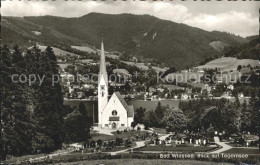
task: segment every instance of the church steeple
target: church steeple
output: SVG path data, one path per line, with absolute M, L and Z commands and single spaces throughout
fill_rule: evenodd
M 102 127 L 102 112 L 107 104 L 108 100 L 108 77 L 106 69 L 105 56 L 103 40 L 103 33 L 102 35 L 101 47 L 100 56 L 100 67 L 98 79 L 98 120 L 99 118 L 98 122 L 101 127 Z
M 106 85 L 108 81 L 107 78 L 107 73 L 106 69 L 105 54 L 104 50 L 103 37 L 103 33 L 102 35 L 101 47 L 100 58 L 100 66 L 99 77 L 100 75 L 99 80 L 101 77 L 101 75 L 102 77 L 103 75 Z

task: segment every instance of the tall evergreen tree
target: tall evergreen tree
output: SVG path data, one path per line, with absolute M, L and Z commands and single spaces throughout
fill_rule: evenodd
M 138 107 L 134 116 L 134 120 L 136 123 L 140 123 L 143 124 L 144 122 L 144 120 L 146 109 L 142 107 L 139 108 Z
M 15 155 L 17 156 L 25 154 L 33 154 L 38 151 L 43 152 L 48 152 L 60 148 L 63 141 L 63 112 L 62 114 L 63 106 L 63 101 L 60 83 L 53 83 L 53 76 L 59 78 L 56 56 L 51 48 L 49 47 L 43 52 L 40 51 L 38 47 L 35 46 L 26 52 L 24 57 L 18 46 L 15 46 L 12 52 L 5 45 L 2 49 L 1 63 L 2 67 L 1 82 L 2 99 L 1 102 L 2 120 L 1 124 L 3 128 L 1 143 L 1 155 L 2 159 L 5 159 L 7 155 Z M 44 77 L 42 85 L 38 79 L 34 81 L 35 77 L 32 77 L 33 84 L 28 85 L 28 82 L 25 83 L 17 82 L 17 78 L 12 80 L 12 75 L 26 75 L 33 74 L 36 76 Z M 27 75 L 25 79 L 29 78 Z
M 66 134 L 65 137 L 65 141 L 66 143 L 73 142 L 79 142 L 86 141 L 90 136 L 91 119 L 92 118 L 87 116 L 87 112 L 85 106 L 83 102 L 81 102 L 79 106 L 79 108 L 74 108 L 73 112 L 70 113 L 65 117 L 64 124 Z
M 251 113 L 251 120 L 250 118 L 251 122 L 250 129 L 249 131 L 252 133 L 257 134 L 259 133 L 259 98 L 256 98 L 255 94 L 253 92 L 249 101 L 248 109 Z
M 3 144 L 8 147 L 4 152 L 13 155 L 21 155 L 26 153 L 30 153 L 31 149 L 30 143 L 31 139 L 30 132 L 31 134 L 30 114 L 27 110 L 26 103 L 27 105 L 26 96 L 26 84 L 21 83 L 16 80 L 12 79 L 12 75 L 19 75 L 24 74 L 25 70 L 24 68 L 25 64 L 20 50 L 18 46 L 15 46 L 12 55 L 6 46 L 3 49 L 2 63 L 3 61 L 2 87 L 3 97 L 1 107 L 2 107 L 3 117 L 2 119 L 4 124 L 3 126 L 4 130 L 4 140 Z
M 9 49 L 5 44 L 1 50 L 1 100 L 1 120 L 2 118 L 1 124 L 2 128 L 1 135 L 1 155 L 2 159 L 5 159 L 8 153 L 13 151 L 15 147 L 13 142 L 15 136 L 15 132 L 13 128 L 14 122 L 14 118 L 11 112 L 12 112 L 12 108 L 11 107 L 12 103 L 11 98 L 13 97 L 11 94 L 12 89 L 11 84 L 12 81 L 10 76 L 12 72 L 11 53 Z
M 158 101 L 158 104 L 154 112 L 156 120 L 157 121 L 153 121 L 157 124 L 155 125 L 161 126 L 162 122 L 161 121 L 164 116 L 166 112 L 166 107 L 162 106 L 160 101 L 159 103 Z
M 38 55 L 38 48 L 33 47 L 33 51 L 35 58 L 39 60 L 36 62 L 36 66 L 38 66 L 38 71 L 37 73 L 41 76 L 45 76 L 44 80 L 42 84 L 38 84 L 37 90 L 38 96 L 38 102 L 36 106 L 35 116 L 38 123 L 40 125 L 39 130 L 39 138 L 43 136 L 45 141 L 43 145 L 45 146 L 41 149 L 47 152 L 56 149 L 60 148 L 63 140 L 62 138 L 63 136 L 62 128 L 63 124 L 62 110 L 63 106 L 63 100 L 61 91 L 61 87 L 59 83 L 54 83 L 53 77 L 59 77 L 56 58 L 54 53 L 52 49 L 48 46 L 42 54 Z

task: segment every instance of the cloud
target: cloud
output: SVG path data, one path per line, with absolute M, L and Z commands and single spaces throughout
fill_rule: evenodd
M 234 11 L 231 11 L 227 12 L 214 15 L 204 14 L 200 14 L 198 15 L 185 20 L 184 21 L 183 23 L 200 28 L 210 31 L 214 30 L 230 32 L 236 34 L 238 34 L 244 37 L 246 36 L 259 34 L 258 33 L 259 29 L 259 22 L 257 17 L 253 17 L 250 13 L 243 13 Z
M 170 20 L 178 23 L 182 23 L 186 24 L 206 30 L 210 31 L 214 30 L 230 32 L 236 34 L 240 35 L 244 37 L 250 35 L 254 35 L 258 34 L 259 28 L 259 24 L 258 17 L 253 15 L 248 11 L 236 11 L 234 10 L 220 11 L 214 14 L 210 13 L 210 8 L 207 13 L 206 11 L 200 12 L 199 5 L 198 5 L 196 13 L 193 11 L 189 10 L 189 6 L 184 3 L 160 2 L 146 2 L 128 1 L 126 2 L 120 1 L 111 2 L 89 1 L 23 1 L 2 1 L 2 15 L 13 16 L 30 16 L 51 15 L 67 17 L 79 17 L 88 13 L 93 12 L 97 12 L 111 14 L 129 13 L 138 14 L 149 14 L 165 20 Z

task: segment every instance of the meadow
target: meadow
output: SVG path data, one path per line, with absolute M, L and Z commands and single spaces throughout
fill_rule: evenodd
M 140 107 L 146 108 L 147 111 L 154 110 L 157 106 L 160 101 L 161 105 L 166 106 L 168 105 L 170 108 L 174 108 L 174 107 L 178 108 L 179 106 L 179 104 L 180 100 L 164 100 L 148 101 L 141 100 L 137 100 L 133 102 L 133 105 L 135 110 Z
M 90 53 L 95 53 L 98 51 L 88 46 L 72 46 L 70 47 L 81 51 L 82 51 Z
M 59 48 L 52 47 L 53 50 L 56 56 L 63 56 L 67 55 L 74 56 L 80 56 L 77 54 L 73 53 L 59 49 Z M 44 51 L 47 47 L 48 46 L 38 45 L 39 49 L 42 51 Z
M 95 54 L 101 52 L 99 51 L 101 50 L 92 48 L 89 46 L 72 46 L 70 47 L 84 52 L 90 53 L 94 53 Z M 114 59 L 118 59 L 120 57 L 117 55 L 111 54 L 107 52 L 104 53 L 106 53 L 106 57 Z
M 206 68 L 211 69 L 220 68 L 221 71 L 224 71 L 237 70 L 237 66 L 239 65 L 244 66 L 244 65 L 246 66 L 250 64 L 252 67 L 259 66 L 259 62 L 258 60 L 246 59 L 238 59 L 230 57 L 222 57 L 224 58 L 219 58 L 211 61 L 207 63 L 204 65 L 199 66 L 196 68 L 201 69 Z

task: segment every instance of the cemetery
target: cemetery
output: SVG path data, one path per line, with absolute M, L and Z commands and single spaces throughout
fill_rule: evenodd
M 136 149 L 135 151 L 160 151 L 158 152 L 167 151 L 178 152 L 182 152 L 186 153 L 187 152 L 191 153 L 198 152 L 206 152 L 211 151 L 220 147 L 213 142 L 209 141 L 209 138 L 204 136 L 196 135 L 184 135 L 186 134 L 173 135 L 169 134 L 165 139 L 160 139 L 160 137 L 156 133 L 155 136 L 151 136 L 151 137 L 146 139 L 146 146 L 141 148 Z

